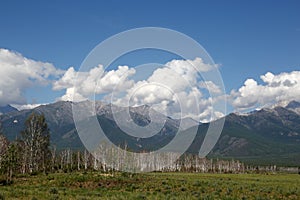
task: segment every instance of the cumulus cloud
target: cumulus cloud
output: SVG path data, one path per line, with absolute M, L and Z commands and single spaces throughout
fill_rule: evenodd
M 240 110 L 244 110 L 251 109 L 268 105 L 283 101 L 289 101 L 293 100 L 300 101 L 300 71 L 295 71 L 288 73 L 282 73 L 275 75 L 273 73 L 269 72 L 264 75 L 260 77 L 264 84 L 260 84 L 253 79 L 247 79 L 242 87 L 237 90 L 233 90 L 230 95 L 231 101 L 235 109 Z
M 61 78 L 53 83 L 53 89 L 56 90 L 61 90 L 75 86 L 74 85 L 74 81 L 76 77 L 76 72 L 74 68 L 72 67 L 70 67 L 64 74 Z
M 24 93 L 27 89 L 37 84 L 42 85 L 46 85 L 50 83 L 52 78 L 58 77 L 62 72 L 62 70 L 58 70 L 54 65 L 50 63 L 32 60 L 27 58 L 16 52 L 11 51 L 6 49 L 0 49 L 0 105 L 9 104 L 22 104 L 26 103 L 26 99 Z
M 214 83 L 211 81 L 204 81 L 199 83 L 199 87 L 202 88 L 206 89 L 211 93 L 218 94 L 222 93 L 222 92 L 219 86 Z
M 59 98 L 59 100 L 63 100 L 80 101 L 88 99 L 91 95 L 98 94 L 104 94 L 109 93 L 113 91 L 125 90 L 131 87 L 134 83 L 134 81 L 129 79 L 135 72 L 135 68 L 130 68 L 127 66 L 119 66 L 117 70 L 105 71 L 102 65 L 98 65 L 87 72 L 76 72 L 73 67 L 70 67 L 64 74 L 61 78 L 53 83 L 53 90 L 66 90 L 66 94 Z
M 100 94 L 101 93 L 106 93 L 114 91 L 123 91 L 127 89 L 132 87 L 134 83 L 134 81 L 129 79 L 136 72 L 134 68 L 130 68 L 127 66 L 119 66 L 117 70 L 112 70 L 106 73 L 104 73 L 104 75 L 97 83 L 96 89 L 96 93 Z

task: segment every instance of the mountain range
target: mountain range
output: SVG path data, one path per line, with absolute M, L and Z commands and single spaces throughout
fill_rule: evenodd
M 238 159 L 246 163 L 254 165 L 267 165 L 300 166 L 300 102 L 292 101 L 284 104 L 279 104 L 269 108 L 265 108 L 247 113 L 232 113 L 226 116 L 223 130 L 217 143 L 208 156 L 212 158 L 233 159 Z M 153 110 L 148 106 L 131 107 L 127 109 L 133 121 L 140 126 L 146 126 L 151 122 L 158 127 L 162 120 L 166 122 L 156 135 L 148 138 L 141 138 L 130 136 L 119 128 L 112 114 L 112 107 L 115 112 L 121 113 L 127 108 L 123 108 L 101 102 L 95 102 L 95 109 L 99 123 L 109 139 L 116 144 L 122 146 L 126 145 L 133 151 L 155 150 L 169 143 L 175 136 L 178 131 L 184 136 L 197 128 L 197 134 L 192 144 L 187 151 L 191 153 L 198 153 L 209 124 L 207 123 L 200 123 L 190 118 L 186 118 L 181 120 L 168 117 L 161 114 Z M 82 105 L 90 103 L 89 101 L 76 103 L 68 101 L 62 101 L 51 104 L 42 105 L 33 109 L 23 110 L 19 111 L 10 106 L 6 107 L 12 110 L 0 109 L 0 121 L 3 134 L 10 140 L 13 140 L 20 137 L 20 133 L 24 128 L 24 124 L 29 115 L 33 112 L 44 114 L 51 132 L 51 143 L 59 149 L 71 148 L 74 149 L 83 149 L 83 145 L 77 133 L 73 119 L 72 108 L 74 104 L 78 104 Z M 156 117 L 152 120 L 150 116 L 151 111 Z

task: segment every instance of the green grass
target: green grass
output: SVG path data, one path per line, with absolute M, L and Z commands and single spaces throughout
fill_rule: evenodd
M 0 186 L 0 198 L 11 199 L 82 199 L 229 199 L 300 199 L 300 175 L 294 174 L 274 174 L 270 175 L 254 174 L 210 174 L 188 173 L 153 173 L 139 174 L 117 173 L 110 175 L 103 174 L 96 172 L 90 172 L 86 173 L 60 173 L 45 175 L 30 176 L 28 175 L 15 177 L 13 185 L 7 186 Z

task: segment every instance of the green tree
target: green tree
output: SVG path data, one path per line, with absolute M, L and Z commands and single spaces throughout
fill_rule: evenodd
M 51 161 L 51 152 L 49 148 L 50 144 L 50 132 L 44 116 L 43 114 L 32 113 L 28 118 L 25 123 L 25 129 L 22 133 L 22 139 L 24 143 L 25 149 L 24 161 L 30 173 L 35 172 L 41 171 L 45 171 L 49 169 L 49 165 Z
M 6 183 L 8 184 L 12 183 L 12 178 L 14 173 L 16 173 L 19 165 L 18 158 L 19 157 L 17 145 L 16 143 L 11 143 L 8 147 L 8 148 L 6 152 L 3 157 L 1 165 L 1 169 L 4 174 L 5 174 L 6 178 Z
M 0 168 L 2 168 L 1 165 L 2 165 L 2 161 L 6 153 L 8 148 L 9 142 L 6 137 L 2 134 L 0 132 Z

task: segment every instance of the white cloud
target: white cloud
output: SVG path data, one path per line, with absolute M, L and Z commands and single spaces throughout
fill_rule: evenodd
M 202 81 L 204 82 L 200 82 L 199 85 L 200 88 L 204 88 L 208 90 L 211 93 L 218 94 L 222 93 L 222 92 L 219 86 L 217 85 L 211 81 Z
M 88 99 L 91 95 L 98 94 L 104 94 L 109 93 L 114 91 L 125 90 L 129 88 L 134 84 L 134 80 L 129 80 L 129 77 L 135 73 L 134 69 L 127 66 L 119 66 L 117 70 L 113 70 L 106 72 L 101 64 L 93 68 L 88 72 L 76 72 L 73 67 L 70 67 L 60 79 L 53 83 L 53 90 L 66 90 L 66 94 L 59 98 L 59 100 L 63 100 L 80 101 Z
M 65 89 L 71 87 L 73 87 L 75 78 L 76 78 L 76 72 L 73 67 L 70 67 L 64 74 L 60 79 L 53 83 L 53 89 L 56 90 L 60 90 Z
M 26 104 L 22 105 L 12 104 L 12 106 L 19 110 L 21 110 L 32 109 L 42 105 L 47 105 L 45 104 Z
M 112 70 L 106 73 L 104 73 L 104 75 L 97 83 L 96 92 L 97 94 L 106 93 L 114 91 L 122 91 L 132 87 L 134 83 L 134 81 L 129 79 L 136 72 L 134 68 L 130 68 L 127 66 L 119 66 L 117 70 Z
M 88 99 L 89 98 L 85 97 L 78 92 L 76 92 L 75 87 L 71 87 L 66 89 L 66 93 L 61 97 L 56 100 L 67 101 L 74 101 L 72 100 L 77 101 L 83 101 Z
M 264 84 L 258 84 L 256 80 L 251 79 L 247 79 L 242 87 L 237 90 L 238 91 L 233 90 L 230 95 L 231 100 L 233 105 L 236 110 L 244 110 L 251 109 L 280 102 L 281 101 L 288 101 L 295 100 L 300 101 L 300 71 L 295 71 L 288 73 L 282 73 L 275 75 L 269 72 L 264 75 L 260 77 Z
M 197 71 L 201 72 L 205 72 L 210 71 L 218 67 L 218 65 L 213 65 L 205 63 L 202 58 L 197 57 L 193 60 L 173 60 L 167 63 L 166 62 L 166 66 L 171 68 L 175 70 L 177 73 L 181 74 L 185 74 L 194 75 L 193 71 L 194 72 Z M 193 73 L 188 73 L 191 72 Z
M 63 71 L 57 69 L 50 63 L 37 61 L 27 58 L 16 52 L 11 51 L 6 49 L 0 49 L 0 105 L 9 104 L 22 104 L 26 103 L 26 99 L 24 93 L 27 89 L 37 84 L 42 85 L 46 85 L 50 83 L 52 78 L 60 75 Z

